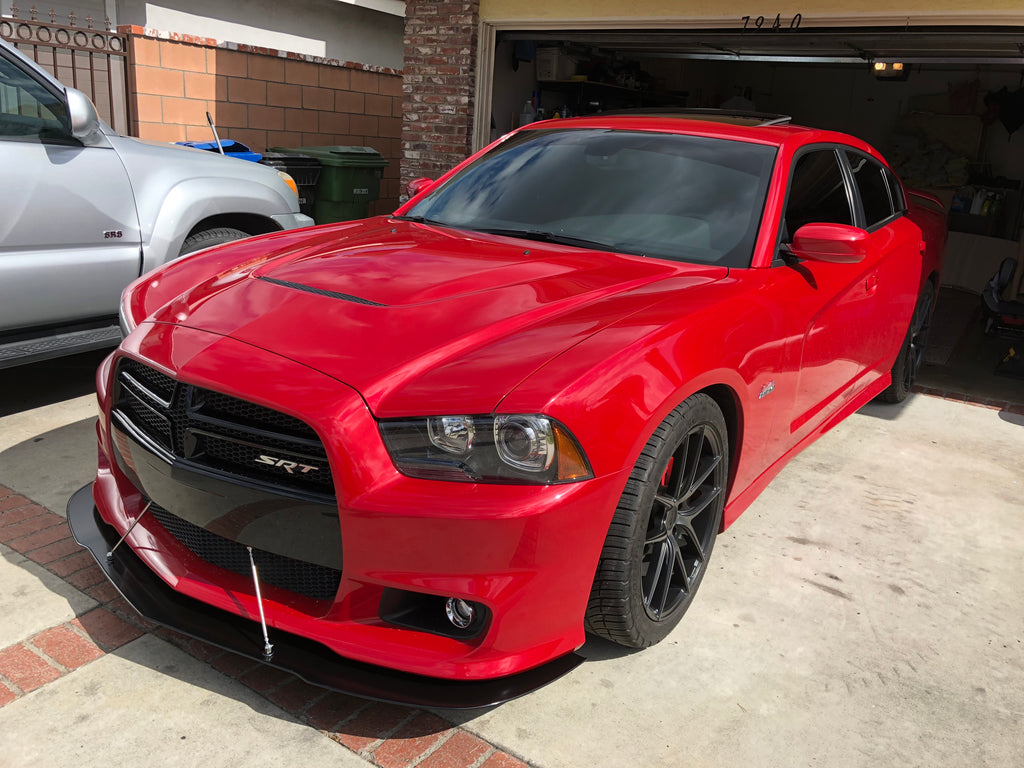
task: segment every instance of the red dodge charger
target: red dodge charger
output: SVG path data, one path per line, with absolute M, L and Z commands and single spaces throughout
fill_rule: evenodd
M 393 215 L 264 236 L 195 253 L 145 276 L 124 291 L 121 316 L 126 338 L 98 371 L 98 476 L 68 504 L 72 529 L 131 604 L 155 621 L 341 691 L 424 706 L 485 706 L 524 693 L 574 668 L 587 632 L 633 649 L 659 642 L 680 622 L 707 571 L 715 540 L 798 451 L 874 397 L 902 401 L 920 364 L 934 301 L 945 232 L 940 204 L 906 191 L 875 149 L 848 135 L 796 126 L 769 116 L 690 113 L 609 115 L 536 123 L 503 137 L 438 180 L 413 182 L 414 197 Z

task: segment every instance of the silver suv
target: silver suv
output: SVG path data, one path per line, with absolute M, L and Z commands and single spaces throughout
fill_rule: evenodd
M 117 344 L 119 337 L 117 310 L 121 290 L 136 277 L 176 257 L 212 245 L 252 235 L 312 225 L 314 220 L 300 213 L 293 180 L 285 174 L 259 164 L 192 149 L 120 136 L 99 119 L 94 106 L 83 93 L 60 83 L 6 42 L 0 43 L 0 368 Z

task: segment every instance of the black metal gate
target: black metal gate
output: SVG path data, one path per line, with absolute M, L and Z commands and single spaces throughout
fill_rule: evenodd
M 9 16 L 0 17 L 0 37 L 12 44 L 65 84 L 83 91 L 95 104 L 100 117 L 120 133 L 127 134 L 131 127 L 131 114 L 127 97 L 130 68 L 127 37 L 111 31 L 109 19 L 105 19 L 103 30 L 93 28 L 94 19 L 87 15 L 85 27 L 77 26 L 74 12 L 68 13 L 67 24 L 57 24 L 57 14 L 50 10 L 48 22 L 39 20 L 36 8 L 32 6 L 27 19 L 19 18 L 19 8 L 12 2 Z

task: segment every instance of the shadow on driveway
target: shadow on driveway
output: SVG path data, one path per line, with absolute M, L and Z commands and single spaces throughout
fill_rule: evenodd
M 89 394 L 95 391 L 95 372 L 101 362 L 111 350 L 100 350 L 38 363 L 0 370 L 0 417 L 6 416 Z

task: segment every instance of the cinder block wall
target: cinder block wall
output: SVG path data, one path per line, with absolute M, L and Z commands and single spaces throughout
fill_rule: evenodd
M 128 33 L 132 62 L 128 99 L 133 101 L 134 123 L 132 133 L 140 138 L 166 142 L 214 140 L 205 117 L 208 110 L 222 139 L 233 139 L 261 152 L 272 146 L 352 145 L 373 147 L 389 162 L 381 182 L 381 199 L 371 207 L 371 214 L 389 213 L 398 205 L 401 151 L 402 73 L 386 68 L 367 68 L 355 63 L 321 59 L 241 45 L 220 44 L 215 40 L 184 35 L 164 35 L 137 27 L 119 28 Z

